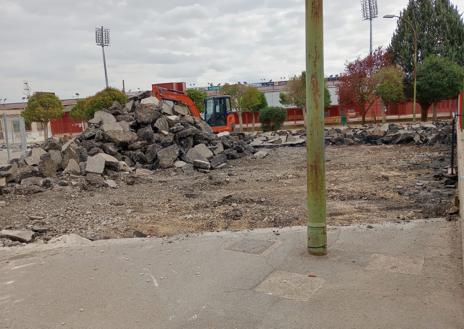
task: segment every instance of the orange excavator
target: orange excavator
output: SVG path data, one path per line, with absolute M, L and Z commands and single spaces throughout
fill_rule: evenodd
M 188 107 L 192 116 L 205 120 L 215 133 L 228 132 L 233 132 L 236 124 L 235 116 L 231 109 L 231 105 L 230 96 L 217 96 L 207 97 L 205 100 L 205 109 L 202 114 L 194 102 L 183 90 L 183 88 L 177 88 L 181 90 L 174 89 L 176 84 L 152 84 L 152 95 L 160 100 L 165 100 L 173 102 L 177 104 L 182 104 Z M 165 85 L 172 85 L 173 87 L 167 89 Z

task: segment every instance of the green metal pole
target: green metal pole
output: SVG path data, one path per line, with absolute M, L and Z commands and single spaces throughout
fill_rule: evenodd
M 325 255 L 327 251 L 326 210 L 325 179 L 325 156 L 324 133 L 324 69 L 323 46 L 323 0 L 306 0 L 306 105 L 307 113 L 306 118 L 307 122 L 306 126 L 307 136 L 307 193 L 308 227 L 308 249 L 311 254 L 316 255 Z

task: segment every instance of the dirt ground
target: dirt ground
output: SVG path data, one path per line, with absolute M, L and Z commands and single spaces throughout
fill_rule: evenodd
M 10 228 L 21 229 L 36 227 L 48 230 L 38 238 L 46 240 L 58 235 L 73 233 L 92 239 L 99 239 L 140 236 L 167 236 L 205 231 L 233 230 L 300 225 L 305 223 L 306 170 L 305 147 L 273 149 L 267 158 L 260 160 L 249 157 L 229 162 L 228 167 L 208 174 L 191 171 L 182 172 L 178 169 L 159 171 L 137 184 L 129 186 L 120 181 L 117 189 L 103 188 L 87 191 L 72 186 L 58 187 L 53 190 L 29 196 L 13 195 L 0 195 L 0 201 L 6 201 L 6 205 L 0 208 L 0 229 Z M 377 146 L 327 147 L 327 170 L 328 224 L 370 223 L 440 217 L 446 215 L 455 191 L 445 187 L 443 173 L 449 162 L 448 149 L 443 147 L 391 146 Z

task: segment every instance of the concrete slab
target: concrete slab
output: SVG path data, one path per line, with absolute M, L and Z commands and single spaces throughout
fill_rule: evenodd
M 464 328 L 462 275 L 460 239 L 457 223 L 438 220 L 424 222 L 418 221 L 406 224 L 375 225 L 371 230 L 361 226 L 329 228 L 329 256 L 314 257 L 307 254 L 305 228 L 283 229 L 277 237 L 272 230 L 231 233 L 221 233 L 163 239 L 121 240 L 27 246 L 22 248 L 0 249 L 0 315 L 2 329 L 38 329 L 53 328 L 94 329 L 212 328 L 233 329 L 370 328 Z M 229 250 L 235 243 L 247 240 L 274 241 L 273 245 L 260 254 Z M 390 271 L 392 263 L 405 271 Z

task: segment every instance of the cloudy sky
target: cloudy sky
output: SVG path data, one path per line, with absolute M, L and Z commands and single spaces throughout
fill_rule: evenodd
M 121 88 L 123 78 L 127 89 L 149 89 L 152 82 L 182 81 L 199 86 L 215 83 L 244 81 L 253 82 L 291 76 L 304 70 L 304 0 L 296 0 L 97 0 L 0 0 L 0 99 L 7 98 L 7 102 L 18 101 L 23 95 L 23 81 L 29 81 L 33 91 L 54 91 L 62 98 L 72 98 L 76 92 L 83 96 L 92 94 L 104 87 L 101 48 L 96 47 L 94 37 L 95 27 L 102 25 L 111 29 L 111 47 L 106 48 L 110 85 Z M 325 75 L 341 73 L 346 62 L 367 54 L 369 46 L 369 23 L 361 20 L 360 0 L 326 0 L 325 5 Z M 395 27 L 396 21 L 378 18 L 374 23 L 374 46 L 387 46 Z M 399 13 L 408 0 L 378 0 L 380 18 L 387 13 Z M 464 7 L 464 0 L 453 0 L 461 11 Z

